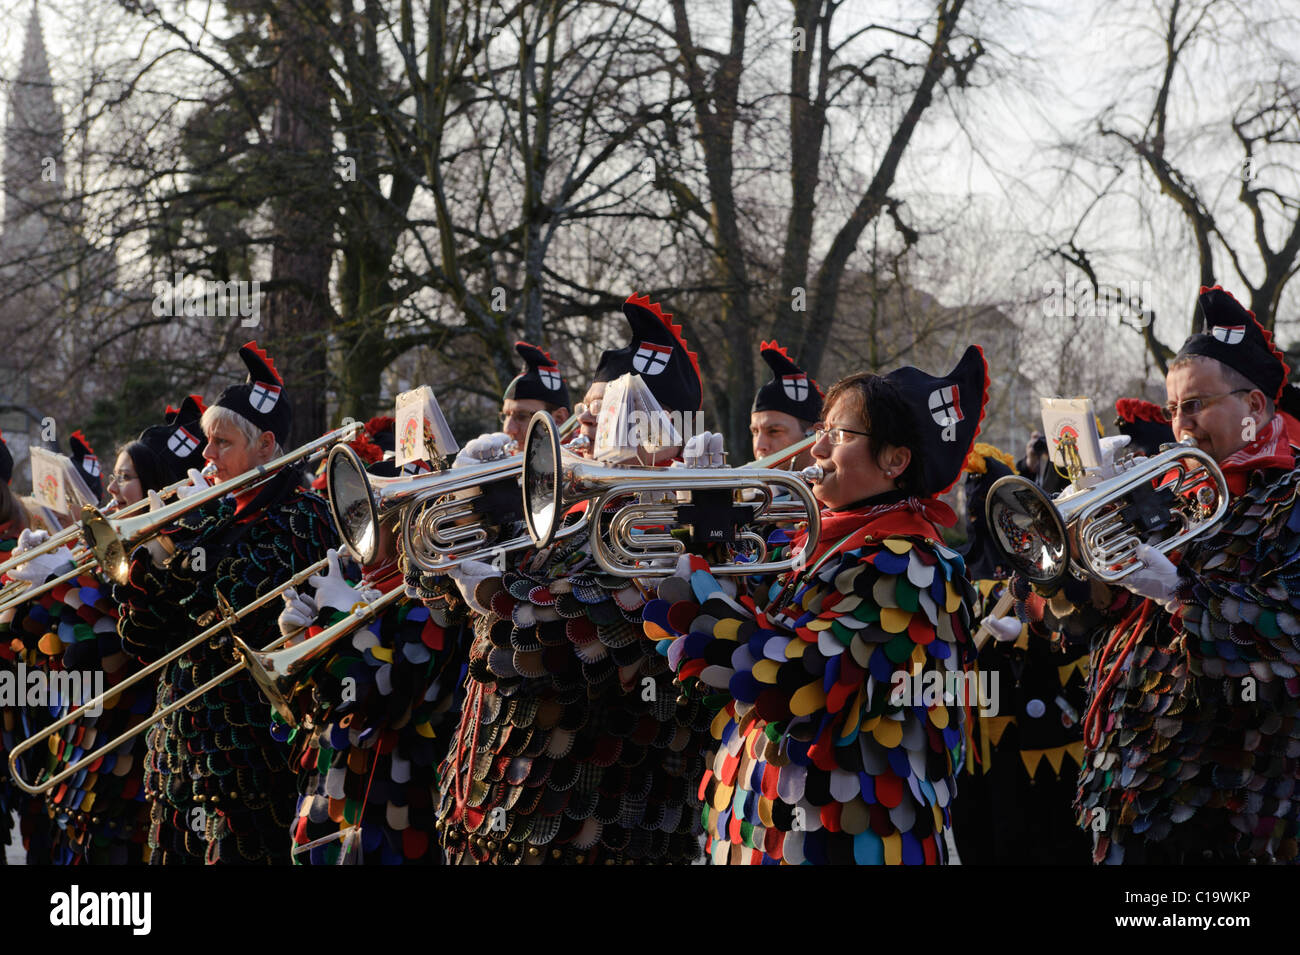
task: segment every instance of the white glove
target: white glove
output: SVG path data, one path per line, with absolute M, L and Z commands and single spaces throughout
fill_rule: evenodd
M 467 443 L 458 453 L 453 464 L 453 468 L 467 467 L 498 460 L 514 452 L 516 444 L 508 434 L 499 433 L 482 434 Z
M 330 607 L 343 613 L 350 613 L 354 605 L 364 599 L 361 593 L 352 587 L 345 578 L 341 569 L 338 549 L 331 548 L 327 551 L 328 571 L 325 575 L 313 575 L 308 580 L 309 584 L 315 588 L 314 601 L 317 607 Z
M 1175 612 L 1181 605 L 1175 594 L 1180 578 L 1177 567 L 1161 552 L 1147 544 L 1142 544 L 1137 549 L 1136 556 L 1145 566 L 1129 573 L 1118 582 L 1132 593 L 1151 599 L 1171 613 Z
M 60 575 L 71 569 L 75 560 L 72 551 L 65 546 L 48 553 L 35 556 L 25 563 L 7 572 L 12 579 L 25 581 L 35 585 L 43 583 L 49 578 Z M 47 532 L 24 529 L 11 556 L 16 557 L 44 543 L 49 537 Z
M 186 498 L 207 489 L 210 485 L 198 469 L 190 468 L 188 472 L 189 483 L 180 485 L 175 492 L 178 500 Z M 151 510 L 152 508 L 152 497 L 151 499 Z
M 286 605 L 277 620 L 281 634 L 289 638 L 314 623 L 318 612 L 315 602 L 309 595 L 300 594 L 295 588 L 290 588 L 282 594 Z
M 456 584 L 467 605 L 473 610 L 481 614 L 485 615 L 490 611 L 476 599 L 476 592 L 479 584 L 484 580 L 501 576 L 501 571 L 488 563 L 470 560 L 462 562 L 448 571 L 448 575 Z
M 27 528 L 21 532 L 16 545 L 10 555 L 11 559 L 44 543 L 50 537 L 46 530 L 35 530 Z
M 723 434 L 705 431 L 690 438 L 684 446 L 682 452 L 682 466 L 689 468 L 719 468 L 724 466 L 723 445 Z
M 1002 617 L 990 615 L 983 620 L 984 624 L 998 642 L 1008 642 L 1016 640 L 1019 636 L 1023 626 L 1020 620 L 1013 616 Z

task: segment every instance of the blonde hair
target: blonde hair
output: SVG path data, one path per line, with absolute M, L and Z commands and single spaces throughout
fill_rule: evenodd
M 249 420 L 231 409 L 218 405 L 207 407 L 202 416 L 200 425 L 206 437 L 219 425 L 225 424 L 236 429 L 245 437 L 250 448 L 254 447 L 264 432 Z M 272 458 L 277 458 L 283 455 L 283 451 L 277 439 L 272 454 Z

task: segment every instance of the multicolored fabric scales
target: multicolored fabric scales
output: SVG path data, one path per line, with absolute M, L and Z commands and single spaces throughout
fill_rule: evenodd
M 685 685 L 725 701 L 711 726 L 718 748 L 699 786 L 709 858 L 716 864 L 936 864 L 947 861 L 945 838 L 963 749 L 965 666 L 969 661 L 970 592 L 961 556 L 941 544 L 937 532 L 928 537 L 866 537 L 797 580 L 733 598 L 698 558 L 685 559 L 676 576 L 665 580 L 645 612 L 645 631 Z
M 454 704 L 462 627 L 419 603 L 398 603 L 376 620 L 335 644 L 331 654 L 313 668 L 309 686 L 311 703 L 302 708 L 311 715 L 305 729 L 293 731 L 281 726 L 276 734 L 292 741 L 300 794 L 292 834 L 297 863 L 337 864 L 342 840 L 321 841 L 311 848 L 301 848 L 360 824 L 360 859 L 363 864 L 435 864 L 441 859 L 435 837 L 436 767 L 445 754 L 458 709 Z M 347 616 L 326 606 L 306 636 L 313 636 Z M 379 588 L 386 591 L 403 583 L 398 576 Z
M 666 665 L 641 638 L 643 594 L 630 580 L 600 574 L 584 549 L 585 537 L 578 535 L 524 559 L 518 569 L 480 582 L 475 600 L 491 612 L 474 617 L 475 637 L 470 650 L 467 697 L 452 750 L 441 770 L 439 828 L 449 861 L 500 864 L 585 864 L 688 863 L 699 859 L 697 786 L 704 769 L 701 753 L 711 715 L 698 699 L 681 700 Z
M 1106 636 L 1095 645 L 1090 689 L 1097 720 L 1097 738 L 1090 740 L 1076 803 L 1079 824 L 1095 832 L 1094 862 L 1104 863 L 1296 862 L 1300 800 L 1295 799 L 1300 762 L 1300 510 L 1296 506 L 1300 470 L 1255 472 L 1216 533 L 1189 546 L 1179 567 L 1186 580 L 1177 593 L 1184 605 L 1176 616 L 1158 612 L 1140 617 L 1127 658 L 1108 655 Z M 1114 666 L 1120 670 L 1108 693 L 1097 690 Z M 1110 614 L 1107 635 L 1114 639 L 1116 613 Z M 1136 617 L 1130 602 L 1117 611 Z
M 207 863 L 289 861 L 287 832 L 296 800 L 296 783 L 288 765 L 289 750 L 270 736 L 270 707 L 253 679 L 243 670 L 150 729 L 145 779 L 151 806 L 153 863 Z M 143 547 L 135 552 L 128 583 L 113 590 L 122 613 L 118 629 L 126 651 L 150 661 L 215 620 L 219 592 L 237 609 L 323 557 L 337 537 L 324 500 L 297 489 L 297 471 L 276 474 L 237 518 L 232 500 L 213 501 L 179 517 L 169 532 L 178 550 L 164 568 L 154 565 Z M 216 637 L 166 666 L 160 673 L 155 703 L 163 708 L 224 671 L 239 659 L 230 641 Z M 239 621 L 239 635 L 252 647 L 266 646 L 279 632 L 276 622 L 282 603 L 275 600 Z

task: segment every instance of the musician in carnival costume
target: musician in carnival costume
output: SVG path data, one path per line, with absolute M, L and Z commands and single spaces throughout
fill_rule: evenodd
M 287 831 L 297 797 L 287 749 L 271 737 L 268 703 L 245 670 L 150 729 L 145 785 L 151 804 L 151 864 L 244 864 L 289 862 Z M 121 611 L 119 630 L 126 649 L 147 663 L 220 618 L 219 594 L 236 610 L 322 558 L 337 539 L 324 500 L 301 489 L 299 468 L 287 467 L 229 497 L 187 511 L 166 528 L 163 539 L 137 549 L 132 556 L 128 584 L 114 588 Z M 228 387 L 202 417 L 206 459 L 215 466 L 215 481 L 226 481 L 279 456 L 288 442 L 292 413 L 284 383 L 267 354 L 251 342 L 239 349 L 249 375 L 245 383 Z M 157 694 L 158 707 L 165 706 L 237 661 L 229 640 L 218 636 L 162 669 Z M 271 603 L 234 624 L 240 637 L 256 649 L 278 637 L 276 603 Z
M 944 545 L 938 527 L 955 525 L 955 513 L 936 498 L 955 484 L 982 420 L 989 380 L 982 351 L 972 345 L 950 375 L 938 379 L 909 366 L 884 375 L 856 374 L 830 387 L 812 453 L 825 475 L 813 488 L 821 507 L 821 537 L 806 553 L 802 534 L 793 541 L 803 567 L 737 593 L 705 571 L 699 557 L 683 557 L 678 576 L 666 579 L 644 613 L 646 637 L 663 653 L 692 700 L 706 696 L 723 704 L 711 726 L 717 749 L 699 783 L 709 858 L 716 864 L 940 864 L 949 859 L 945 838 L 962 757 L 964 700 L 944 701 L 946 683 L 959 677 L 970 660 L 971 593 L 961 555 Z
M 503 395 L 501 418 L 503 432 L 521 448 L 532 415 L 539 411 L 547 411 L 559 425 L 567 420 L 572 408 L 567 384 L 557 364 L 545 350 L 523 341 L 516 341 L 514 348 L 525 363 L 525 369 L 509 383 Z
M 814 424 L 821 418 L 823 394 L 818 384 L 792 360 L 786 349 L 774 340 L 760 344 L 760 355 L 773 373 L 773 377 L 757 390 L 751 409 L 750 428 L 753 456 L 757 460 L 779 452 L 811 435 Z M 788 465 L 792 469 L 800 469 L 812 463 L 811 453 L 803 452 Z
M 39 861 L 57 864 L 128 864 L 146 861 L 149 814 L 143 790 L 145 738 L 136 736 L 44 796 L 51 835 L 51 851 Z M 19 608 L 8 627 L 46 667 L 84 674 L 103 673 L 105 691 L 135 671 L 132 659 L 124 653 L 117 632 L 118 609 L 112 602 L 111 586 L 93 568 Z M 180 409 L 167 407 L 164 423 L 152 426 L 120 451 L 107 490 L 118 506 L 127 506 L 186 477 L 186 471 L 202 465 L 199 420 L 204 408 L 200 397 L 187 396 Z M 55 737 L 54 752 L 43 750 L 44 768 L 52 774 L 144 720 L 153 709 L 153 683 L 147 681 L 128 688 L 95 715 L 85 714 Z M 38 576 L 45 580 L 72 568 L 73 552 L 65 547 L 32 560 Z M 100 473 L 87 474 L 86 440 L 78 434 L 73 437 L 74 454 L 80 450 L 82 476 L 102 481 Z M 44 543 L 46 532 L 24 532 L 20 550 Z M 68 713 L 68 703 L 50 707 L 52 720 Z M 82 697 L 94 695 L 88 685 Z
M 9 645 L 0 649 L 10 667 L 21 661 L 29 670 L 62 668 L 57 649 L 50 656 L 47 647 L 62 647 L 51 631 L 62 621 L 66 631 L 71 629 L 73 612 L 79 612 L 83 622 L 78 631 L 80 643 L 95 640 L 91 627 L 108 610 L 108 601 L 97 598 L 93 575 L 86 575 L 0 614 L 0 643 Z M 11 494 L 6 484 L 3 511 L 6 523 L 17 534 L 5 556 L 17 556 L 43 542 L 49 533 L 60 531 L 69 516 L 40 503 L 35 497 L 20 498 Z M 13 788 L 8 801 L 19 811 L 21 833 L 29 864 L 48 864 L 52 858 L 65 858 L 59 831 L 51 827 L 44 799 Z M 3 717 L 5 742 L 0 747 L 6 766 L 0 775 L 8 775 L 7 750 L 19 740 L 37 731 L 63 712 L 61 703 L 53 706 L 37 705 L 7 711 Z M 32 588 L 71 569 L 71 552 L 65 549 L 41 555 L 7 572 L 6 582 L 24 582 Z M 70 461 L 96 502 L 103 498 L 100 463 L 84 434 L 76 430 L 69 438 Z M 71 592 L 74 607 L 66 607 L 62 599 Z M 88 584 L 86 595 L 79 594 L 79 583 Z M 40 642 L 41 636 L 52 633 L 44 647 Z M 8 458 L 8 470 L 12 472 L 12 459 Z
M 985 524 L 985 502 L 990 487 L 1000 478 L 1014 474 L 1014 458 L 991 445 L 977 442 L 964 464 L 968 539 L 962 550 L 968 575 L 979 597 L 973 614 L 985 636 L 977 661 L 981 694 L 986 686 L 990 699 L 972 702 L 968 747 L 959 786 L 961 796 L 953 805 L 954 839 L 963 864 L 1087 865 L 1089 842 L 1074 823 L 1073 796 L 1083 750 L 1081 721 L 1085 705 L 1087 648 L 1069 645 L 1040 623 L 1023 624 L 1009 612 L 997 617 L 992 612 L 1004 593 L 1011 570 L 993 544 Z
M 12 814 L 18 810 L 25 831 L 30 828 L 25 821 L 38 818 L 36 811 L 38 800 L 12 785 L 9 779 L 8 753 L 26 734 L 21 718 L 21 709 L 17 706 L 0 705 L 0 845 L 7 846 L 11 840 Z M 14 461 L 7 444 L 0 435 L 0 550 L 0 561 L 8 560 L 17 546 L 21 534 L 30 528 L 57 529 L 57 524 L 48 524 L 40 515 L 45 509 L 35 507 L 34 502 L 25 500 L 11 489 Z M 15 648 L 7 637 L 0 637 L 0 674 L 9 679 L 14 678 L 21 647 Z M 6 576 L 5 583 L 19 578 Z M 37 853 L 45 847 L 38 844 Z M 4 857 L 0 854 L 0 865 Z
M 349 860 L 372 864 L 435 864 L 441 858 L 434 831 L 438 765 L 444 755 L 458 715 L 454 700 L 461 656 L 461 629 L 440 612 L 413 601 L 390 606 L 380 617 L 335 643 L 328 654 L 312 667 L 310 680 L 298 698 L 310 718 L 297 728 L 279 725 L 275 735 L 291 742 L 299 778 L 299 802 L 292 828 L 295 861 L 306 864 L 336 864 L 348 846 Z M 355 606 L 403 586 L 396 543 L 397 520 L 386 521 L 380 529 L 377 560 L 366 566 L 357 582 L 343 577 L 335 553 L 328 573 L 310 579 L 310 587 L 285 592 L 286 608 L 279 619 L 283 633 L 304 629 L 309 638 L 347 618 Z M 393 418 L 372 418 L 361 437 L 349 443 L 374 477 L 392 477 L 399 473 L 392 460 Z
M 703 769 L 700 751 L 709 717 L 699 701 L 680 703 L 666 666 L 640 638 L 643 592 L 629 579 L 604 575 L 592 561 L 585 529 L 540 551 L 529 551 L 503 574 L 486 565 L 466 566 L 456 575 L 456 592 L 473 610 L 474 641 L 470 650 L 467 698 L 449 757 L 440 771 L 439 832 L 450 862 L 459 864 L 592 864 L 687 863 L 698 857 L 696 788 Z M 639 375 L 659 406 L 669 412 L 696 412 L 702 404 L 698 357 L 688 349 L 679 326 L 646 296 L 632 296 L 622 307 L 632 333 L 628 346 L 603 353 L 597 378 L 609 383 L 626 374 Z M 425 595 L 440 582 L 426 578 L 409 582 Z M 665 463 L 677 449 L 666 448 L 652 458 Z
M 1116 588 L 1070 582 L 1046 604 L 1020 583 L 1021 615 L 1039 615 L 1082 637 L 1095 633 L 1085 729 L 1086 757 L 1076 801 L 1079 824 L 1094 833 L 1093 861 L 1112 864 L 1172 864 L 1293 863 L 1297 856 L 1297 737 L 1300 733 L 1300 584 L 1293 569 L 1300 546 L 1300 512 L 1295 506 L 1300 475 L 1279 409 L 1295 411 L 1298 394 L 1287 382 L 1288 367 L 1270 335 L 1234 297 L 1219 287 L 1201 288 L 1196 309 L 1203 329 L 1189 338 L 1170 365 L 1166 381 L 1169 418 L 1176 436 L 1189 435 L 1218 462 L 1228 485 L 1232 504 L 1216 530 L 1186 547 L 1176 565 L 1145 544 L 1138 553 L 1148 566 L 1127 575 Z

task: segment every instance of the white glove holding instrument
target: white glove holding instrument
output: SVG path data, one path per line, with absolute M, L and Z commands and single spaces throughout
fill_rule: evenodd
M 503 432 L 482 434 L 468 442 L 458 453 L 451 467 L 459 468 L 497 461 L 513 453 L 513 439 Z
M 990 615 L 984 619 L 984 625 L 998 642 L 1010 642 L 1016 640 L 1022 631 L 1023 625 L 1019 619 L 1014 616 L 1006 616 L 1002 617 Z
M 492 565 L 481 561 L 467 560 L 448 570 L 447 575 L 456 583 L 457 587 L 468 606 L 478 613 L 486 615 L 489 611 L 475 596 L 481 582 L 487 579 L 501 576 L 502 572 Z
M 183 484 L 176 489 L 176 496 L 179 501 L 209 488 L 209 484 L 205 477 L 198 469 L 190 468 L 188 472 L 189 483 Z M 151 497 L 151 510 L 153 509 Z
M 324 575 L 319 574 L 309 577 L 308 582 L 315 590 L 313 601 L 318 608 L 330 607 L 342 613 L 350 613 L 356 604 L 373 598 L 363 591 L 351 586 L 344 576 L 340 566 L 339 552 L 335 547 L 327 550 L 328 570 Z
M 295 588 L 290 588 L 282 594 L 286 606 L 279 616 L 277 621 L 281 634 L 286 637 L 293 636 L 312 624 L 318 615 L 318 609 L 312 597 L 298 592 Z
M 1160 550 L 1143 543 L 1137 548 L 1136 556 L 1145 566 L 1129 573 L 1118 582 L 1131 592 L 1154 601 L 1170 613 L 1176 612 L 1182 603 L 1174 596 L 1181 579 L 1177 568 Z
M 51 552 L 34 556 L 27 562 L 10 570 L 7 575 L 15 580 L 19 580 L 38 585 L 53 577 L 62 575 L 71 569 L 75 561 L 72 551 L 66 547 L 61 547 Z M 46 531 L 23 529 L 11 557 L 19 557 L 25 552 L 33 549 L 44 543 L 50 537 Z
M 680 465 L 687 468 L 720 468 L 725 466 L 723 447 L 723 434 L 705 431 L 688 439 L 682 450 L 682 461 Z

